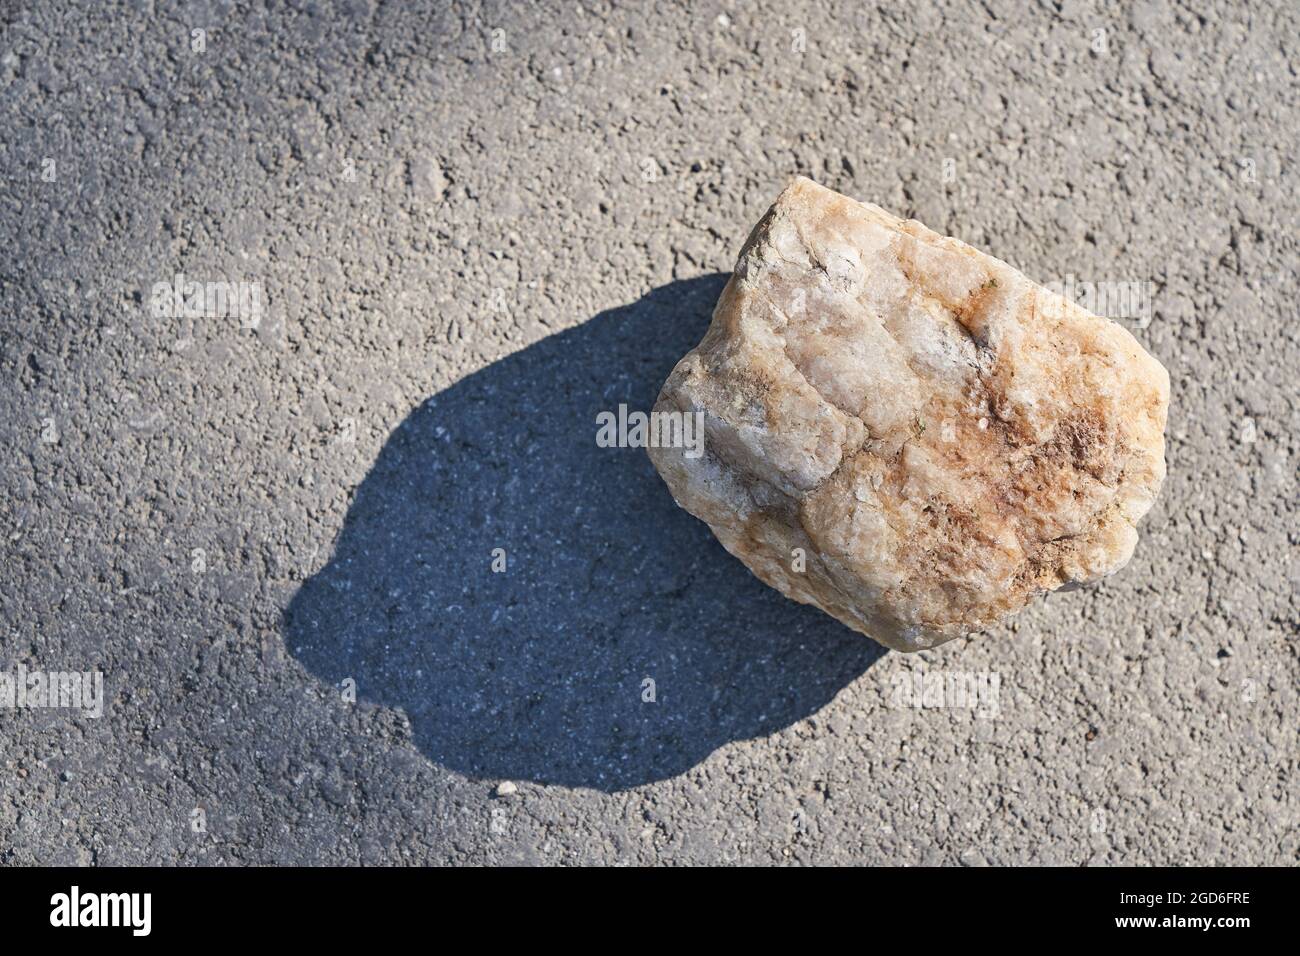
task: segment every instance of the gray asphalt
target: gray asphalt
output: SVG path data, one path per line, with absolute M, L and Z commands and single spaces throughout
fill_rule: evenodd
M 1300 856 L 1297 466 L 1297 175 L 1300 13 L 1294 4 L 860 3 L 539 4 L 0 2 L 0 431 L 0 659 L 6 667 L 103 673 L 104 712 L 0 707 L 0 863 L 504 863 L 1295 864 Z M 1101 586 L 1041 600 L 1006 628 L 912 657 L 891 653 L 763 587 L 673 502 L 640 450 L 595 447 L 597 411 L 648 407 L 674 361 L 696 342 L 747 231 L 796 172 L 966 240 L 1040 279 L 1151 283 L 1153 314 L 1129 327 L 1172 373 L 1167 482 L 1130 567 Z M 158 315 L 151 290 L 182 272 L 190 281 L 251 283 L 264 307 L 257 317 Z M 995 706 L 914 706 L 902 689 L 913 679 L 997 679 Z

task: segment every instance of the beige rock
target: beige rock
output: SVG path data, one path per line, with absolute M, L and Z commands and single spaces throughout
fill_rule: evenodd
M 690 458 L 681 448 L 650 448 L 651 457 L 680 505 L 709 524 L 722 544 L 768 584 L 897 650 L 917 651 L 990 626 L 1023 607 L 1034 594 L 1099 579 L 1128 563 L 1137 541 L 1136 523 L 1151 507 L 1165 474 L 1163 437 L 1169 390 L 1167 371 L 1122 327 L 1045 290 L 999 259 L 800 178 L 788 186 L 747 240 L 702 343 L 679 362 L 661 392 L 655 411 L 704 413 L 704 455 Z

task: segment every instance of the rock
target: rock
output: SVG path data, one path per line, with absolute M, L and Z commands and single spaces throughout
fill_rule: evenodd
M 1023 607 L 1037 593 L 1095 581 L 1128 563 L 1137 541 L 1136 524 L 1152 505 L 1163 479 L 1169 374 L 1126 330 L 1037 285 L 1006 264 L 966 245 L 800 178 L 790 184 L 748 238 L 702 342 L 679 362 L 662 389 L 655 412 L 704 413 L 704 453 L 692 458 L 680 447 L 651 447 L 650 456 L 680 505 L 709 524 L 721 543 L 763 581 L 795 600 L 814 605 L 895 650 L 916 651 L 989 627 Z
M 519 790 L 515 783 L 509 781 L 505 781 L 498 784 L 495 791 L 495 795 L 499 797 L 506 797 L 514 794 Z

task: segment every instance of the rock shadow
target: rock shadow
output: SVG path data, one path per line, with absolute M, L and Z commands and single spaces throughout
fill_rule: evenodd
M 356 493 L 329 563 L 299 589 L 284 613 L 287 646 L 314 674 L 334 685 L 352 677 L 360 698 L 405 710 L 420 751 L 445 768 L 476 778 L 523 780 L 616 791 L 681 774 L 728 742 L 770 734 L 816 712 L 884 653 L 884 648 L 766 587 L 719 545 L 705 525 L 678 508 L 642 449 L 598 448 L 596 414 L 619 405 L 648 411 L 673 364 L 700 339 L 727 276 L 715 275 L 670 284 L 486 367 L 422 403 L 393 431 Z M 506 572 L 492 572 L 493 550 L 505 550 Z

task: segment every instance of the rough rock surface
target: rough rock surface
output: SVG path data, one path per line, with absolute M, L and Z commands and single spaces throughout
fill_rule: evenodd
M 768 584 L 897 650 L 917 651 L 990 626 L 1024 606 L 1034 594 L 1099 579 L 1127 564 L 1137 541 L 1136 523 L 1150 509 L 1164 477 L 1164 432 L 1169 396 L 1168 373 L 1121 325 L 1090 313 L 968 245 L 801 179 L 793 180 L 749 237 L 703 341 L 678 364 L 662 390 L 655 411 L 704 412 L 705 454 L 694 459 L 679 448 L 652 448 L 651 457 L 681 506 L 708 523 L 723 545 Z

